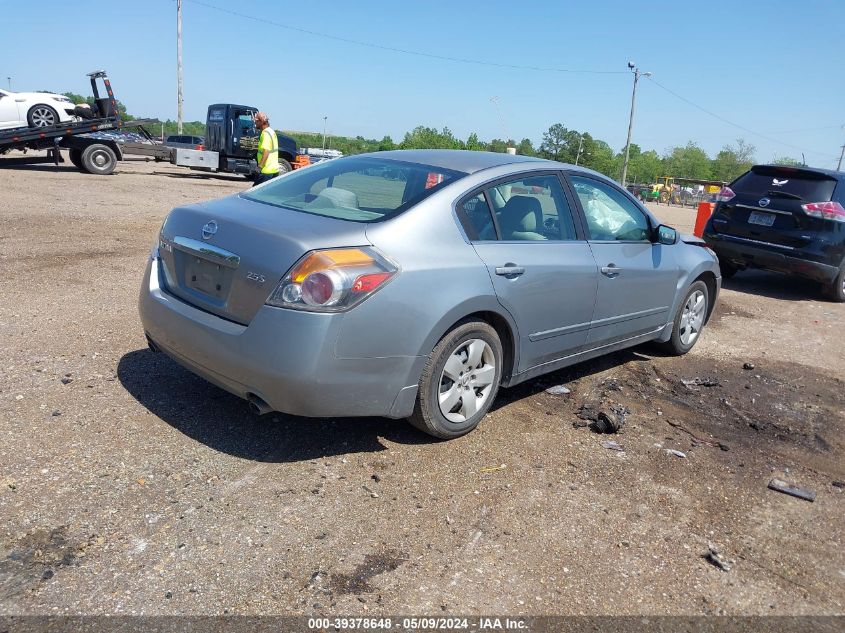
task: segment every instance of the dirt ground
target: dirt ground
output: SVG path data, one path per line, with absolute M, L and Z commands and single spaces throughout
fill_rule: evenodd
M 207 177 L 152 163 L 122 163 L 113 177 L 83 175 L 70 166 L 0 169 L 0 373 L 0 614 L 799 614 L 845 613 L 845 493 L 845 419 L 843 305 L 827 303 L 810 284 L 765 273 L 741 273 L 725 284 L 720 304 L 699 345 L 685 358 L 662 357 L 648 347 L 626 351 L 502 391 L 491 414 L 474 433 L 452 442 L 435 442 L 400 421 L 377 419 L 307 420 L 278 414 L 257 419 L 243 403 L 147 349 L 135 307 L 144 264 L 161 221 L 172 206 L 234 193 L 248 186 L 240 177 Z M 595 434 L 583 419 L 612 409 L 629 411 L 620 434 Z M 773 476 L 816 492 L 813 503 L 766 489 Z M 653 209 L 666 222 L 690 232 L 695 211 L 663 206 Z M 711 543 L 731 568 L 725 572 L 705 558 Z M 572 392 L 551 396 L 544 389 L 563 383 Z M 622 451 L 602 447 L 615 440 Z

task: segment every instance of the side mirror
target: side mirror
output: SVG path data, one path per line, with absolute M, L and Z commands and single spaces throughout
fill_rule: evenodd
M 668 245 L 674 245 L 678 239 L 678 233 L 676 229 L 665 225 L 660 225 L 657 229 L 657 243 Z

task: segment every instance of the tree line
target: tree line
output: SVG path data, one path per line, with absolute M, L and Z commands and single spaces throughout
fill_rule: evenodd
M 620 180 L 624 159 L 624 148 L 616 152 L 607 142 L 595 138 L 588 133 L 566 128 L 562 123 L 555 123 L 544 133 L 538 148 L 527 137 L 519 141 L 495 138 L 489 141 L 481 140 L 474 131 L 464 140 L 457 138 L 448 127 L 438 129 L 421 125 L 406 133 L 401 141 L 396 142 L 387 134 L 381 140 L 362 137 L 327 136 L 326 148 L 338 150 L 345 155 L 397 149 L 456 149 L 478 151 L 506 152 L 509 147 L 515 148 L 517 154 L 544 158 L 583 166 L 602 173 L 615 180 Z M 755 146 L 740 138 L 733 144 L 726 144 L 714 157 L 710 156 L 692 140 L 681 146 L 672 147 L 660 154 L 653 149 L 644 150 L 633 142 L 630 147 L 627 181 L 631 183 L 655 183 L 661 176 L 730 182 L 755 163 Z M 296 140 L 300 147 L 323 147 L 323 135 L 319 133 L 284 132 Z M 205 123 L 200 121 L 183 122 L 183 134 L 203 136 L 205 132 Z M 177 121 L 165 120 L 150 132 L 155 134 L 163 132 L 164 136 L 177 133 Z M 64 94 L 76 103 L 84 102 L 93 103 L 93 98 L 68 92 Z M 799 165 L 802 162 L 788 156 L 774 159 L 774 164 Z M 135 118 L 128 114 L 124 105 L 117 100 L 118 113 L 126 120 Z

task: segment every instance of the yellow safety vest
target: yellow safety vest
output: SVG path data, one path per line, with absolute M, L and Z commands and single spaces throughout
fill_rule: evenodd
M 278 139 L 275 131 L 270 126 L 261 131 L 256 159 L 259 164 L 263 154 L 267 151 L 269 154 L 263 168 L 260 169 L 262 174 L 275 174 L 279 172 L 278 148 Z

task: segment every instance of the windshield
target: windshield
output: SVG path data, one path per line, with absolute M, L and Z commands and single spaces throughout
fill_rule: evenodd
M 272 180 L 266 185 L 241 195 L 251 200 L 314 214 L 359 222 L 374 222 L 398 215 L 419 202 L 438 189 L 467 174 L 433 166 L 367 157 L 350 157 L 326 161 Z

